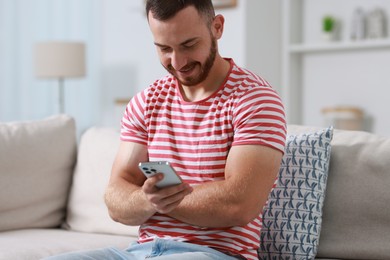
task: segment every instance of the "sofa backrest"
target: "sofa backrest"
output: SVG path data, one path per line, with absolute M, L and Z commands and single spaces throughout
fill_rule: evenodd
M 23 122 L 0 123 L 0 231 L 28 228 L 47 228 L 60 226 L 64 219 L 67 199 L 77 152 L 75 121 L 69 116 L 61 115 L 40 120 Z
M 81 138 L 78 152 L 77 163 L 74 174 L 67 211 L 67 218 L 64 227 L 70 230 L 76 231 L 124 235 L 138 237 L 138 227 L 127 226 L 113 221 L 110 217 L 104 202 L 104 193 L 108 183 L 113 162 L 118 149 L 120 140 L 119 135 L 119 129 L 99 127 L 92 127 L 85 132 Z
M 335 129 L 333 137 L 327 187 L 323 212 L 323 219 L 319 245 L 318 257 L 329 258 L 354 259 L 388 259 L 390 255 L 390 207 L 388 203 L 390 199 L 390 139 L 366 132 L 339 130 Z M 289 126 L 289 133 L 304 132 L 311 131 L 316 128 L 300 126 Z

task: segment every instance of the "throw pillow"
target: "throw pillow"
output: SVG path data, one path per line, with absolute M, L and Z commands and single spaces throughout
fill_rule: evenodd
M 60 115 L 41 120 L 4 123 L 0 123 L 0 231 L 28 228 L 47 228 L 60 226 L 65 217 L 66 203 L 76 157 L 76 139 L 75 122 L 70 116 Z
M 109 180 L 110 175 L 113 162 L 119 146 L 119 131 L 111 128 L 92 127 L 83 134 L 80 142 L 76 168 L 75 171 L 68 204 L 68 211 L 66 223 L 63 227 L 75 231 L 101 233 L 127 235 L 137 237 L 139 227 L 133 226 L 127 226 L 113 221 L 110 217 L 104 201 L 104 193 Z
M 318 249 L 319 237 L 321 229 L 322 215 L 322 210 L 325 194 L 329 165 L 331 145 L 331 141 L 333 136 L 333 127 L 314 132 L 295 135 L 289 135 L 286 142 L 285 153 L 283 157 L 278 179 L 274 188 L 270 194 L 268 202 L 263 211 L 263 227 L 261 231 L 261 243 L 258 253 L 260 259 L 314 259 Z

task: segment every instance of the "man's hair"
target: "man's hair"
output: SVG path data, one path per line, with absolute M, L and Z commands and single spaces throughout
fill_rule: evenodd
M 154 18 L 161 21 L 167 20 L 171 18 L 183 9 L 189 6 L 194 6 L 198 12 L 206 21 L 207 25 L 211 25 L 215 15 L 214 8 L 211 0 L 146 0 L 146 14 L 148 18 L 150 11 Z

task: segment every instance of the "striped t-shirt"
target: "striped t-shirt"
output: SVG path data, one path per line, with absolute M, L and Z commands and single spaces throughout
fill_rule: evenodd
M 170 75 L 156 81 L 144 91 L 139 93 L 129 102 L 122 120 L 121 140 L 147 145 L 149 161 L 169 161 L 184 181 L 192 185 L 196 185 L 211 181 L 223 180 L 226 161 L 230 148 L 235 145 L 265 145 L 284 152 L 286 130 L 284 109 L 279 97 L 264 79 L 236 65 L 233 60 L 229 60 L 231 65 L 229 73 L 225 81 L 215 93 L 206 99 L 195 102 L 187 102 L 183 100 L 177 80 Z M 162 214 L 157 213 L 153 216 L 140 227 L 139 243 L 152 241 L 155 237 L 205 245 L 223 251 L 241 255 L 248 259 L 257 259 L 257 249 L 259 245 L 259 237 L 262 224 L 261 214 L 245 226 L 220 228 L 209 228 L 194 226 Z

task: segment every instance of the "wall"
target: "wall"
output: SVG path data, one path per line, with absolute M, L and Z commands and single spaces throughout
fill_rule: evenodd
M 101 36 L 102 50 L 101 87 L 102 97 L 104 97 L 101 102 L 102 108 L 102 119 L 101 124 L 119 126 L 119 122 L 123 106 L 115 107 L 115 99 L 129 99 L 136 93 L 148 86 L 154 79 L 159 77 L 165 73 L 157 59 L 153 42 L 147 23 L 143 8 L 143 1 L 111 0 L 102 0 Z
M 245 51 L 245 66 L 267 79 L 274 88 L 281 94 L 281 31 L 281 0 L 247 0 L 244 14 L 245 20 L 245 42 L 246 46 Z

